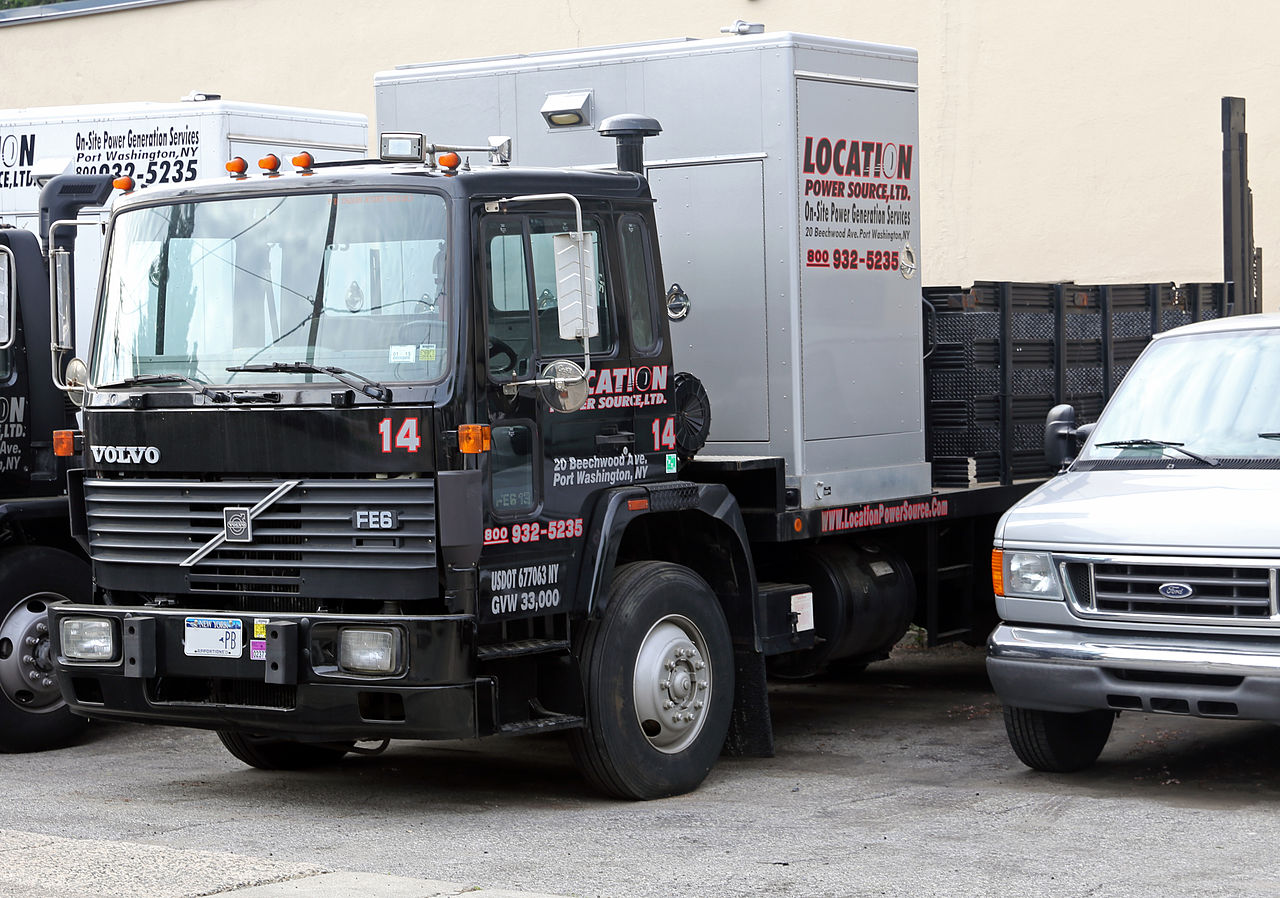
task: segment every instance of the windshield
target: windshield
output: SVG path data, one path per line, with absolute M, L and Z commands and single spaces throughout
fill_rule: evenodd
M 375 381 L 435 381 L 447 370 L 446 213 L 443 197 L 405 193 L 336 193 L 261 197 L 145 207 L 120 213 L 114 224 L 91 370 L 93 385 L 104 386 L 161 375 L 177 375 L 210 384 L 335 382 L 338 378 L 315 367 L 339 368 Z M 248 365 L 269 367 L 275 362 L 292 369 L 231 372 L 227 368 Z
M 1129 371 L 1092 434 L 1080 460 L 1133 459 L 1186 459 L 1193 454 L 1209 459 L 1271 459 L 1280 457 L 1280 330 L 1256 330 L 1168 338 L 1155 342 Z

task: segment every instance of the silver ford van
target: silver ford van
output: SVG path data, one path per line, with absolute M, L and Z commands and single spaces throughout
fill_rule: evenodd
M 1077 428 L 1071 406 L 1054 407 L 1046 423 L 1046 453 L 1063 471 L 1011 508 L 997 525 L 991 561 L 1000 624 L 988 639 L 988 673 L 1003 707 L 1008 738 L 1022 763 L 1039 770 L 1063 772 L 1089 767 L 1103 750 L 1117 713 L 1128 710 L 1210 718 L 1280 720 L 1280 315 L 1245 315 L 1185 326 L 1156 335 L 1129 372 L 1095 424 Z

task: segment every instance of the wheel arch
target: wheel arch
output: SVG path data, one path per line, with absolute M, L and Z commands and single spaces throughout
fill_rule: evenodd
M 604 611 L 615 569 L 626 563 L 648 560 L 666 561 L 687 567 L 706 581 L 721 603 L 734 643 L 759 649 L 756 626 L 758 593 L 754 568 L 742 516 L 734 498 L 722 484 L 673 483 L 615 490 L 603 498 L 596 513 L 595 552 L 582 571 L 588 616 L 597 617 Z

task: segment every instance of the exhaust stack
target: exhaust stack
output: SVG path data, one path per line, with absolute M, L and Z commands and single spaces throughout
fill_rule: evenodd
M 655 136 L 663 131 L 657 119 L 639 114 L 625 113 L 606 118 L 600 125 L 598 130 L 601 136 L 615 138 L 617 149 L 617 168 L 621 171 L 627 171 L 643 175 L 644 171 L 643 143 L 645 138 Z

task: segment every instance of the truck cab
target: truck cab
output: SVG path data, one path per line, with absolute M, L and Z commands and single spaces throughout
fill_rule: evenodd
M 1090 766 L 1103 749 L 1117 713 L 1131 711 L 1211 718 L 1280 721 L 1280 607 L 1277 592 L 1278 559 L 1270 499 L 1280 487 L 1280 406 L 1280 315 L 1247 315 L 1181 327 L 1155 336 L 1128 374 L 1096 424 L 1076 430 L 1070 406 L 1051 411 L 1046 427 L 1046 450 L 1064 470 L 1006 512 L 997 527 L 992 562 L 1000 624 L 989 639 L 988 672 L 1002 702 L 1009 739 L 1020 760 L 1038 770 L 1068 771 Z
M 384 161 L 311 167 L 281 177 L 269 156 L 255 178 L 233 161 L 229 179 L 124 195 L 115 203 L 91 353 L 83 370 L 83 468 L 72 474 L 73 527 L 94 564 L 95 602 L 56 607 L 52 627 L 58 677 L 69 704 L 79 714 L 210 728 L 244 762 L 269 769 L 333 762 L 361 740 L 456 738 L 566 728 L 587 778 L 616 795 L 651 797 L 696 787 L 723 747 L 733 701 L 735 645 L 757 651 L 757 592 L 740 513 L 724 485 L 681 481 L 677 473 L 699 427 L 679 414 L 669 335 L 658 313 L 661 282 L 651 196 L 636 172 L 536 171 L 495 164 L 474 170 L 455 153 L 403 133 L 384 142 Z

